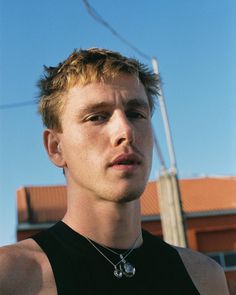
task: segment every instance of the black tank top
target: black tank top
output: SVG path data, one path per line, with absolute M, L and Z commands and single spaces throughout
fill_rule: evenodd
M 136 267 L 136 274 L 131 278 L 123 277 L 118 279 L 114 275 L 114 268 L 84 237 L 73 230 L 61 221 L 52 227 L 32 237 L 39 245 L 46 254 L 51 265 L 55 279 L 58 295 L 94 295 L 98 294 L 121 295 L 129 294 L 146 295 L 156 294 L 167 295 L 175 295 L 179 294 L 184 295 L 200 295 L 188 274 L 182 261 L 176 249 L 166 243 L 158 238 L 143 230 L 143 244 L 129 255 L 126 260 Z M 102 252 L 115 264 L 119 261 L 119 257 L 109 251 L 102 248 Z M 125 252 L 124 250 L 114 249 L 117 252 Z M 95 243 L 97 247 L 101 246 Z

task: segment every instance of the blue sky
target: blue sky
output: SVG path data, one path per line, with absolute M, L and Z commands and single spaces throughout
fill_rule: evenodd
M 236 1 L 202 0 L 197 1 L 187 0 L 138 0 L 113 0 L 91 0 L 90 4 L 124 37 L 146 54 L 158 58 L 168 113 L 171 127 L 178 167 L 180 177 L 192 177 L 202 175 L 236 175 L 236 37 Z M 141 57 L 88 15 L 82 1 L 69 0 L 65 1 L 51 0 L 31 1 L 1 0 L 0 8 L 0 105 L 30 101 L 37 97 L 36 83 L 42 73 L 43 64 L 54 65 L 66 58 L 74 48 L 103 47 L 119 51 L 123 54 L 138 58 L 151 67 L 151 62 Z M 42 135 L 43 127 L 35 105 L 30 105 L 25 107 L 0 109 L 0 245 L 15 242 L 16 215 L 15 198 L 17 188 L 24 185 L 39 185 L 62 184 L 64 180 L 61 171 L 54 167 L 48 160 L 42 144 Z M 158 108 L 153 117 L 153 124 L 167 162 L 168 158 L 160 112 Z M 150 179 L 155 179 L 159 165 L 155 155 Z

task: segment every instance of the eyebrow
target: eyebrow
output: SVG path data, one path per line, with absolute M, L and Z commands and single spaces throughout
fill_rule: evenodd
M 126 106 L 131 107 L 138 107 L 145 108 L 149 109 L 150 107 L 149 108 L 149 103 L 145 101 L 142 99 L 138 98 L 134 98 L 134 99 L 129 100 L 126 105 Z
M 81 109 L 82 112 L 92 112 L 99 111 L 100 109 L 112 107 L 113 105 L 114 104 L 106 101 L 102 101 L 102 102 L 93 103 L 90 105 L 86 106 L 86 107 Z M 144 99 L 136 98 L 132 98 L 134 99 L 130 99 L 128 102 L 124 104 L 127 107 L 137 107 L 145 109 L 150 109 L 149 103 L 143 100 Z

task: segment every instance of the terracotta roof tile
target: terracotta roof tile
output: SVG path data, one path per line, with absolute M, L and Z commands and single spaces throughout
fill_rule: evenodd
M 22 187 L 17 190 L 17 203 L 18 219 L 22 222 L 26 222 L 28 219 L 28 208 L 25 195 L 26 194 L 25 189 L 26 188 Z
M 60 219 L 64 216 L 66 209 L 66 186 L 30 186 L 28 187 L 20 188 L 17 192 L 17 205 L 19 213 L 18 218 L 19 222 L 29 222 L 33 223 L 44 222 L 51 222 L 56 221 Z M 24 213 L 25 205 L 27 206 L 27 213 Z
M 180 179 L 180 187 L 182 198 L 183 207 L 185 212 L 190 213 L 194 212 L 228 210 L 236 209 L 236 177 L 226 177 L 224 178 L 206 178 L 184 179 Z M 17 197 L 18 217 L 19 223 L 26 222 L 36 223 L 56 221 L 62 218 L 66 210 L 66 186 L 28 186 L 20 188 L 17 192 Z M 150 182 L 147 186 L 141 198 L 141 212 L 143 216 L 159 215 L 160 212 L 158 199 L 157 186 L 156 182 Z
M 210 178 L 188 179 L 184 179 L 180 181 L 180 189 L 182 194 L 183 204 L 184 210 L 188 212 L 220 210 L 236 209 L 236 177 L 230 177 L 228 178 Z
M 160 212 L 159 202 L 158 198 L 157 189 L 157 183 L 155 182 L 149 182 L 141 198 L 141 213 L 143 216 L 158 215 Z
M 229 210 L 236 209 L 236 177 L 231 177 L 229 178 L 205 178 L 185 179 L 181 179 L 179 182 L 182 200 L 183 208 L 185 212 L 190 213 L 194 212 L 211 211 L 216 211 Z M 156 182 L 150 182 L 147 187 L 142 197 L 141 201 L 142 215 L 156 215 L 160 213 L 160 211 L 157 191 L 158 191 Z

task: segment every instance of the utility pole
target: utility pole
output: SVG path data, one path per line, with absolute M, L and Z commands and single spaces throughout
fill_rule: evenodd
M 163 93 L 160 85 L 159 95 L 158 97 L 162 116 L 167 144 L 170 161 L 170 169 L 168 172 L 165 166 L 161 165 L 161 170 L 158 182 L 158 186 L 160 205 L 160 213 L 164 240 L 170 244 L 183 247 L 187 247 L 187 239 L 185 229 L 185 221 L 184 219 L 179 186 L 175 156 L 173 145 L 167 113 Z M 157 58 L 153 58 L 152 61 L 153 70 L 155 74 L 159 74 Z

